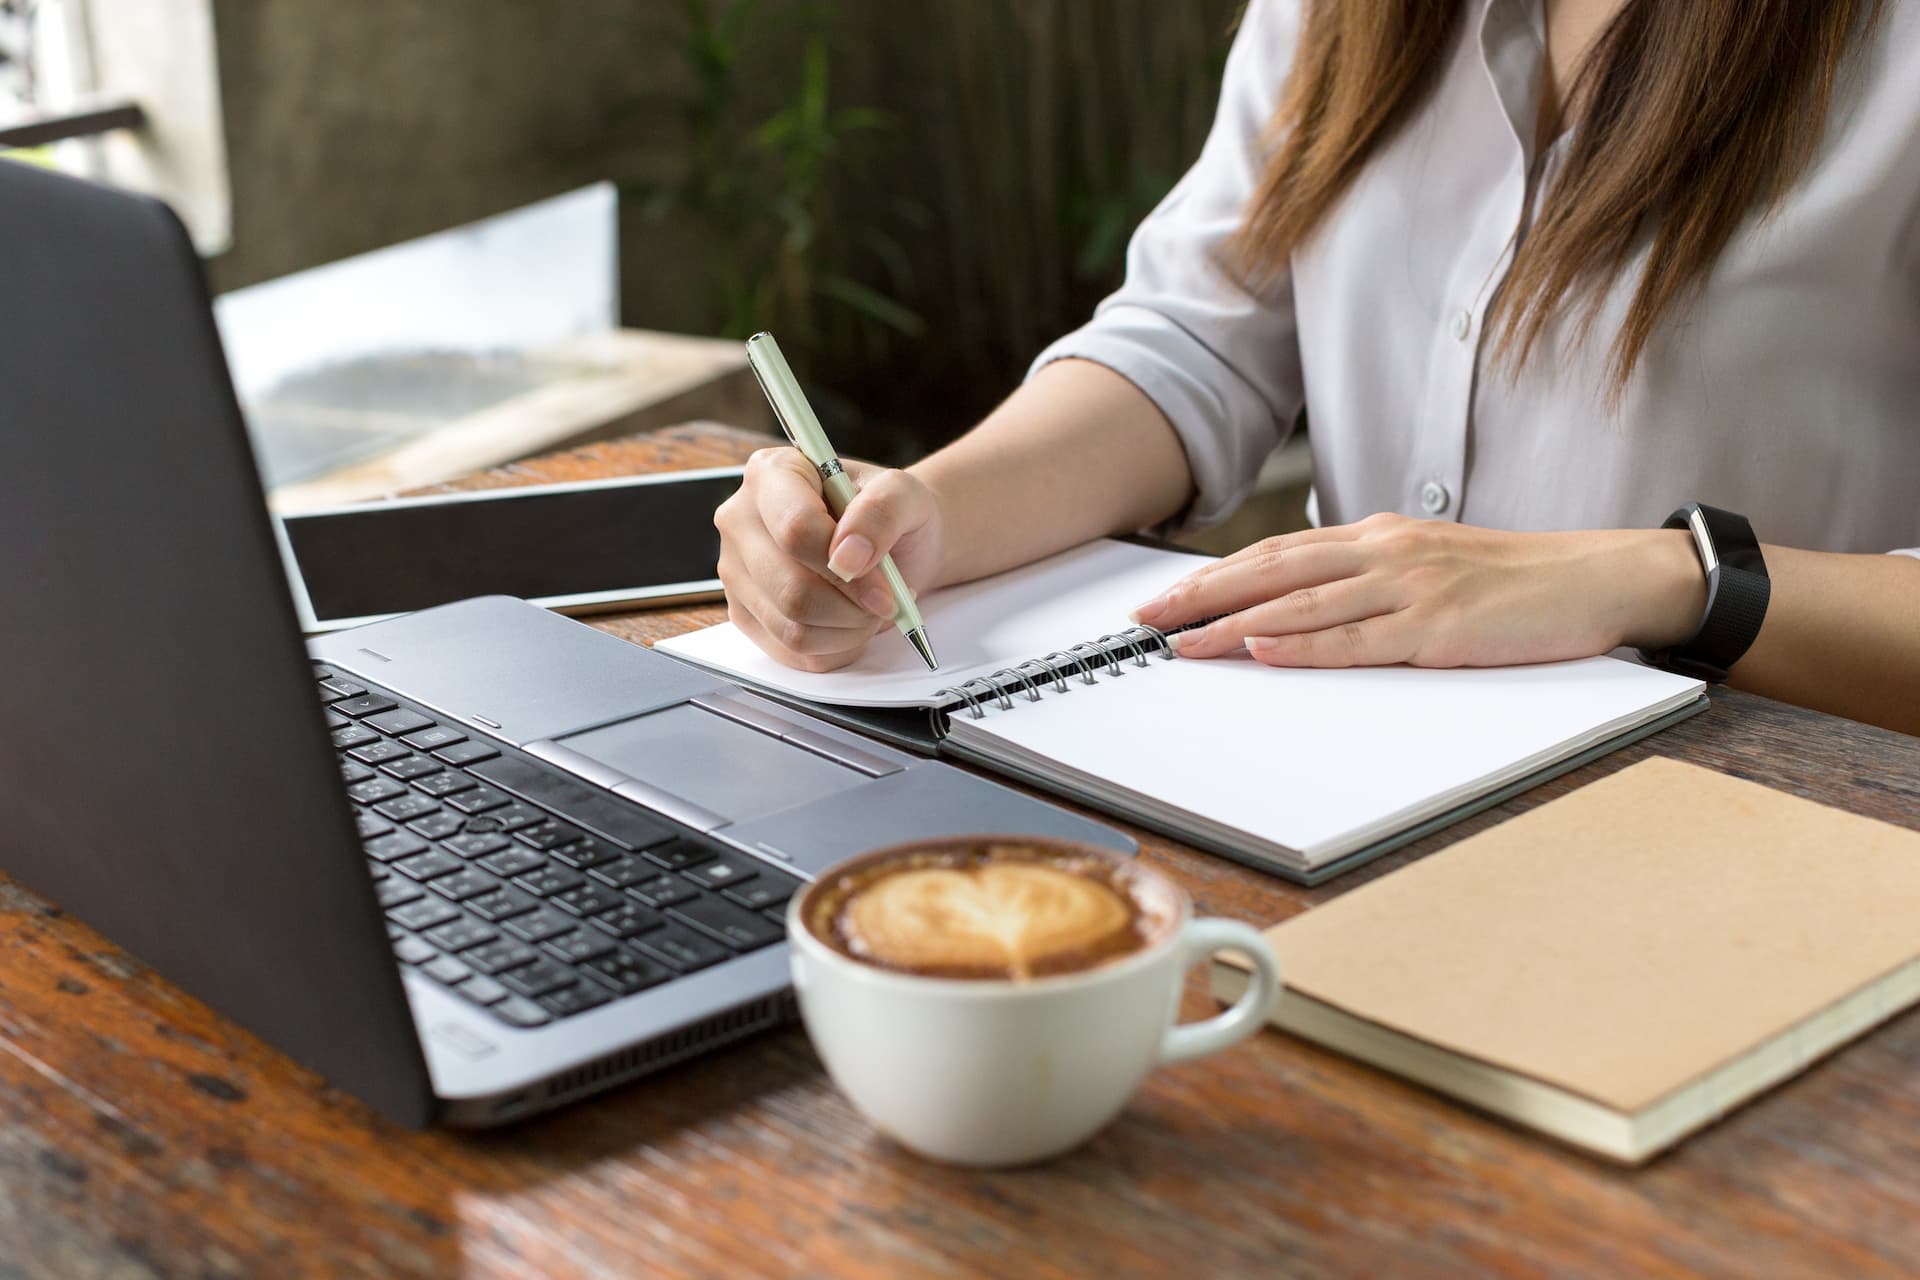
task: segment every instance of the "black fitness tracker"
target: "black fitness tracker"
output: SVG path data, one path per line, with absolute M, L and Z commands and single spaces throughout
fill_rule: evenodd
M 1646 662 L 1676 673 L 1719 684 L 1727 679 L 1731 667 L 1743 656 L 1760 632 L 1770 597 L 1770 582 L 1758 542 L 1746 517 L 1697 502 L 1675 511 L 1664 523 L 1662 528 L 1690 530 L 1707 579 L 1707 603 L 1701 623 L 1689 639 L 1666 650 L 1638 652 Z

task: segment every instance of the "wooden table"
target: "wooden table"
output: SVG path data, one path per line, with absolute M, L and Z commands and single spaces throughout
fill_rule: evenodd
M 1920 1012 L 1907 1013 L 1638 1172 L 1608 1166 L 1276 1033 L 1216 1057 L 1158 1072 L 1118 1122 L 1085 1148 L 1045 1167 L 1006 1173 L 961 1172 L 926 1163 L 875 1137 L 829 1085 L 799 1030 L 771 1034 L 506 1131 L 480 1134 L 399 1131 L 148 971 L 86 926 L 0 879 L 0 1277 L 562 1276 L 1181 1276 L 1858 1276 L 1920 1274 Z M 1143 855 L 1190 886 L 1203 912 L 1274 922 L 1650 753 L 1670 755 L 1920 828 L 1920 740 L 1727 692 L 1710 712 L 1319 890 L 1304 890 L 1145 835 Z M 687 427 L 514 466 L 470 482 L 502 485 L 735 461 L 765 439 L 721 428 Z M 714 620 L 711 608 L 613 617 L 604 626 L 638 643 Z M 1186 1003 L 1189 1017 L 1211 1008 L 1196 975 Z

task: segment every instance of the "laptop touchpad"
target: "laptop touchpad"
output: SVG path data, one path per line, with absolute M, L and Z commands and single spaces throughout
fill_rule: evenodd
M 565 747 L 737 823 L 854 788 L 872 780 L 866 775 L 689 703 L 561 739 Z

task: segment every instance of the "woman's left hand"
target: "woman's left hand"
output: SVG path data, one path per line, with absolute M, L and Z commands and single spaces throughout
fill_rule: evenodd
M 1657 650 L 1690 637 L 1705 609 L 1705 580 L 1691 538 L 1684 529 L 1517 533 L 1380 514 L 1351 525 L 1312 529 L 1263 540 L 1202 569 L 1135 611 L 1134 619 L 1165 631 L 1214 615 L 1227 615 L 1174 638 L 1181 657 L 1210 658 L 1245 648 L 1261 663 L 1289 667 L 1336 667 L 1403 663 L 1432 667 L 1511 665 L 1592 656 L 1627 644 Z

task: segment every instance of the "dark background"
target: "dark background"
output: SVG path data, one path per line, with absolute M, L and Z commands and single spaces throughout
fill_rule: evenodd
M 622 187 L 622 309 L 627 325 L 726 337 L 774 328 L 847 452 L 901 463 L 952 437 L 1004 396 L 1042 345 L 1080 322 L 1120 275 L 1127 233 L 1198 154 L 1240 0 L 568 0 L 535 4 L 520 0 L 214 0 L 234 197 L 235 247 L 210 265 L 221 291 L 475 219 L 607 177 Z

